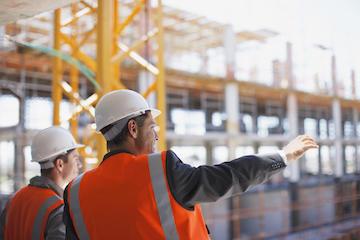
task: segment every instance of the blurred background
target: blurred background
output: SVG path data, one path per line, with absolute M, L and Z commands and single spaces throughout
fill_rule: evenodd
M 268 182 L 253 188 L 241 195 L 203 206 L 213 239 L 360 239 L 360 122 L 359 118 L 360 104 L 360 31 L 356 26 L 360 21 L 360 2 L 355 0 L 240 0 L 236 1 L 114 0 L 65 0 L 61 1 L 1 0 L 0 8 L 0 209 L 4 206 L 9 195 L 26 184 L 31 177 L 39 174 L 39 166 L 31 161 L 31 140 L 38 131 L 54 124 L 70 129 L 77 140 L 87 146 L 82 152 L 84 171 L 97 166 L 106 151 L 104 139 L 94 131 L 94 107 L 101 96 L 111 90 L 126 88 L 138 91 L 146 97 L 152 106 L 160 108 L 163 113 L 157 121 L 161 128 L 158 150 L 170 148 L 185 162 L 194 166 L 217 164 L 244 155 L 258 153 L 269 153 L 279 150 L 291 139 L 299 134 L 309 134 L 317 139 L 320 149 L 309 151 L 300 161 L 291 164 Z

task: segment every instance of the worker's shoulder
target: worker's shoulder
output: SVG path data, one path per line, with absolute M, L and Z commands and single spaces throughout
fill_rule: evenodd
M 169 161 L 177 162 L 180 161 L 181 163 L 181 160 L 176 154 L 173 150 L 167 150 L 166 153 L 166 160 Z

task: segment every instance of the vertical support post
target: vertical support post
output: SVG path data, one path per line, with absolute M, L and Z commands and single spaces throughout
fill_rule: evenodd
M 286 73 L 288 84 L 289 94 L 287 98 L 287 113 L 289 125 L 289 134 L 290 138 L 296 137 L 299 133 L 299 124 L 298 109 L 298 105 L 297 98 L 293 90 L 294 90 L 295 86 L 294 85 L 293 72 L 292 47 L 291 43 L 287 42 L 286 45 L 287 56 L 286 63 L 287 61 L 286 67 L 287 65 Z M 291 182 L 297 182 L 300 177 L 300 165 L 298 161 L 292 163 L 289 167 L 291 172 L 290 179 Z
M 53 66 L 54 64 L 53 71 L 52 91 L 53 113 L 53 125 L 59 125 L 60 123 L 60 105 L 62 97 L 62 90 L 61 86 L 62 74 L 62 61 L 59 57 L 54 57 L 53 60 Z M 55 50 L 60 51 L 61 45 L 61 9 L 57 9 L 54 13 L 54 37 L 53 35 L 54 40 L 53 44 Z
M 293 69 L 292 52 L 292 44 L 289 42 L 287 42 L 286 45 L 286 78 L 288 82 L 288 87 L 291 91 L 292 90 L 296 88 L 294 80 L 295 80 L 293 76 Z
M 298 107 L 298 103 L 297 98 L 294 92 L 295 86 L 293 75 L 292 45 L 291 43 L 287 42 L 286 45 L 287 58 L 286 61 L 286 75 L 288 83 L 289 94 L 287 98 L 287 113 L 289 124 L 289 136 L 291 139 L 295 137 L 299 134 L 299 124 Z M 300 161 L 295 161 L 297 162 L 293 162 L 289 165 L 290 173 L 290 183 L 289 188 L 290 206 L 296 206 L 299 202 L 299 195 L 298 182 L 300 178 Z M 296 229 L 299 224 L 300 220 L 299 210 L 293 209 L 291 207 L 290 218 L 290 224 L 292 228 Z
M 232 137 L 239 134 L 239 114 L 240 116 L 239 107 L 239 91 L 238 84 L 234 82 L 230 82 L 235 79 L 235 74 L 236 46 L 236 36 L 232 26 L 227 24 L 225 31 L 224 38 L 224 45 L 226 68 L 226 80 L 227 82 L 225 86 L 225 105 L 227 117 L 227 124 L 226 128 L 229 137 L 227 143 L 229 154 L 228 153 L 229 160 L 236 158 L 236 152 L 237 142 Z M 224 222 L 228 227 L 231 234 L 232 239 L 240 237 L 241 228 L 239 219 L 229 220 L 229 222 Z M 229 208 L 228 209 L 236 215 L 236 211 L 232 211 L 232 209 L 238 209 L 240 202 L 239 198 L 231 198 L 228 204 Z
M 114 15 L 113 19 L 114 21 L 113 28 L 114 33 L 119 23 L 119 4 L 117 0 L 115 0 L 114 3 L 114 9 L 113 7 Z M 120 68 L 119 64 L 115 64 L 117 63 L 113 64 L 113 73 L 114 79 L 112 80 L 116 81 L 113 83 L 121 81 L 120 80 Z M 120 36 L 113 36 L 113 55 L 114 55 L 119 52 L 117 41 L 118 43 L 118 37 Z
M 213 159 L 213 144 L 212 146 L 211 142 L 205 142 L 205 145 L 204 145 L 206 149 L 206 165 L 210 165 L 210 166 L 214 164 Z
M 289 124 L 289 134 L 290 138 L 295 138 L 298 134 L 299 127 L 298 116 L 298 107 L 297 98 L 293 92 L 290 92 L 287 99 L 287 112 Z M 290 181 L 292 182 L 296 182 L 299 180 L 300 176 L 300 166 L 299 161 L 294 161 L 296 162 L 292 162 L 289 166 L 291 174 L 290 177 Z
M 357 139 L 359 135 L 358 134 L 359 113 L 358 109 L 354 107 L 353 110 L 354 134 L 354 138 Z M 356 144 L 354 145 L 355 149 L 355 169 L 356 173 L 360 173 L 360 160 L 359 153 L 358 144 Z
M 158 124 L 160 127 L 158 146 L 158 150 L 166 150 L 166 129 L 167 131 L 166 122 L 166 102 L 165 79 L 165 74 L 164 51 L 164 42 L 163 23 L 163 19 L 162 0 L 158 0 L 157 10 L 156 23 L 158 29 L 157 40 L 158 44 L 157 53 L 157 67 L 159 71 L 157 78 L 156 91 L 157 89 L 157 107 L 162 113 L 157 119 Z
M 335 160 L 334 158 L 335 164 L 335 177 L 339 177 L 343 176 L 343 152 L 342 139 L 341 141 L 342 135 L 342 122 L 341 109 L 340 100 L 336 97 L 333 101 L 332 105 L 333 117 L 335 128 Z
M 14 192 L 20 189 L 23 185 L 25 181 L 25 162 L 24 149 L 25 141 L 24 137 L 25 125 L 25 111 L 26 91 L 25 87 L 26 81 L 26 76 L 25 61 L 24 54 L 25 53 L 21 52 L 21 63 L 20 82 L 20 86 L 21 90 L 19 95 L 17 96 L 19 100 L 19 122 L 16 127 L 16 136 L 14 139 L 15 150 L 14 161 L 14 171 L 15 175 L 14 180 Z
M 276 89 L 277 88 L 281 87 L 281 83 L 280 68 L 280 61 L 276 59 L 272 61 L 273 78 L 273 85 Z
M 332 83 L 333 95 L 334 97 L 338 97 L 339 96 L 339 92 L 337 80 L 336 67 L 336 58 L 334 54 L 331 57 L 331 69 Z
M 339 178 L 344 175 L 344 165 L 343 152 L 342 135 L 342 131 L 343 127 L 342 125 L 341 106 L 339 96 L 338 85 L 337 81 L 336 58 L 334 54 L 333 54 L 331 58 L 331 72 L 333 88 L 333 92 L 332 109 L 333 119 L 335 127 L 335 160 L 334 158 L 335 164 L 335 176 Z
M 114 7 L 114 0 L 98 0 L 97 19 L 97 80 L 102 87 L 102 92 L 98 94 L 101 96 L 112 90 L 112 85 L 114 82 L 114 77 L 112 64 L 111 59 L 113 52 L 113 39 Z M 98 159 L 101 160 L 106 152 L 106 144 L 105 140 L 101 134 L 98 134 L 97 141 L 98 139 L 97 150 Z
M 357 93 L 356 78 L 355 72 L 353 69 L 351 72 L 351 77 L 352 93 L 352 97 L 354 100 L 358 97 L 356 95 Z
M 323 173 L 322 168 L 323 168 L 322 163 L 322 156 L 321 151 L 322 145 L 319 144 L 318 153 L 318 165 L 319 163 L 318 175 L 320 175 L 320 177 Z M 320 130 L 320 126 L 321 114 L 319 114 L 317 120 L 316 118 L 317 126 L 317 131 L 316 129 L 317 133 L 317 137 L 320 138 L 321 133 Z

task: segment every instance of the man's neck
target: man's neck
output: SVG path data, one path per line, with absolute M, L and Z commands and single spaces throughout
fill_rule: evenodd
M 133 155 L 137 155 L 137 150 L 129 144 L 125 144 L 127 143 L 120 145 L 111 147 L 109 148 L 109 152 L 123 152 L 128 153 Z

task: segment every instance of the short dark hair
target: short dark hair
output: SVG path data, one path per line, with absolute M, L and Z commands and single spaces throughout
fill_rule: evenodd
M 147 118 L 150 111 L 146 111 L 145 113 L 139 116 L 129 119 L 126 123 L 124 127 L 120 133 L 111 140 L 107 141 L 107 147 L 108 149 L 113 148 L 119 145 L 123 144 L 129 135 L 128 124 L 130 120 L 134 120 L 136 122 L 137 126 L 141 127 L 143 126 L 146 119 Z M 102 134 L 106 133 L 108 130 L 116 124 L 119 122 L 115 122 L 115 123 L 109 125 L 100 130 Z
M 75 150 L 76 149 L 71 149 L 72 150 L 68 150 L 66 153 L 58 155 L 59 156 L 55 157 L 53 161 L 57 160 L 55 159 L 60 159 L 64 161 L 66 164 L 68 161 L 68 157 L 71 152 Z M 53 168 L 43 169 L 40 170 L 41 174 L 41 176 L 50 176 L 51 172 L 52 171 L 54 167 Z

